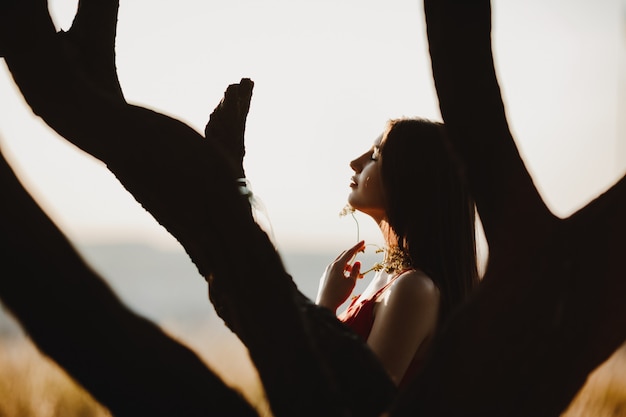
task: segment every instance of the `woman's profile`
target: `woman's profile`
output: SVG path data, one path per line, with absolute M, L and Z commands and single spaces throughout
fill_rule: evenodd
M 384 261 L 375 266 L 376 273 L 362 294 L 353 297 L 351 305 L 337 317 L 364 339 L 377 356 L 396 384 L 402 386 L 415 374 L 426 357 L 438 327 L 478 282 L 475 242 L 475 212 L 474 203 L 446 146 L 444 125 L 427 119 L 405 119 L 390 120 L 387 128 L 370 149 L 349 164 L 354 171 L 348 200 L 348 210 L 357 210 L 370 216 L 378 224 L 385 242 Z M 360 262 L 354 260 L 357 253 L 365 249 L 365 242 L 361 241 L 339 255 L 326 269 L 320 281 L 317 303 L 334 311 L 350 297 L 357 279 L 363 275 Z

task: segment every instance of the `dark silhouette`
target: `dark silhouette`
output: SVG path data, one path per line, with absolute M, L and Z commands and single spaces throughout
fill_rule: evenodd
M 489 0 L 425 0 L 426 15 L 435 82 L 451 143 L 472 188 L 490 248 L 490 259 L 484 281 L 475 295 L 449 318 L 430 359 L 408 389 L 396 395 L 395 388 L 369 350 L 327 310 L 314 305 L 296 289 L 265 233 L 254 223 L 247 198 L 238 191 L 237 179 L 242 176 L 243 136 L 252 85 L 247 79 L 227 89 L 225 99 L 212 115 L 205 138 L 181 122 L 125 102 L 115 71 L 114 44 L 118 2 L 82 0 L 70 32 L 56 34 L 44 0 L 21 0 L 0 3 L 0 51 L 28 104 L 60 135 L 107 164 L 127 190 L 181 243 L 203 276 L 208 277 L 211 298 L 219 314 L 248 347 L 276 416 L 377 416 L 390 406 L 389 415 L 468 416 L 557 416 L 567 406 L 590 372 L 602 362 L 626 339 L 626 285 L 623 256 L 626 251 L 626 179 L 569 218 L 561 220 L 550 213 L 539 196 L 519 156 L 507 124 L 492 61 Z M 254 415 L 252 410 L 189 351 L 125 308 L 101 280 L 82 262 L 64 236 L 33 202 L 2 159 L 0 178 L 5 204 L 0 205 L 0 258 L 5 272 L 0 279 L 0 296 L 41 350 L 59 364 L 116 415 Z
M 192 351 L 170 338 L 152 323 L 138 316 L 125 307 L 106 284 L 80 257 L 61 232 L 41 210 L 19 183 L 3 157 L 0 161 L 0 185 L 5 203 L 0 205 L 0 257 L 4 269 L 0 281 L 0 294 L 4 305 L 11 310 L 40 351 L 52 358 L 89 391 L 116 416 L 169 415 L 207 416 L 214 415 L 252 416 L 256 415 L 240 396 L 222 383 Z M 207 392 L 220 401 L 210 401 Z
M 486 0 L 425 0 L 425 9 L 432 66 L 442 114 L 452 143 L 464 166 L 484 228 L 490 251 L 488 266 L 481 285 L 473 298 L 448 322 L 431 359 L 409 390 L 396 401 L 391 414 L 395 416 L 558 416 L 566 408 L 585 381 L 588 374 L 610 356 L 626 339 L 626 263 L 626 176 L 605 193 L 568 218 L 560 219 L 551 213 L 541 199 L 520 157 L 508 126 L 493 63 L 490 34 L 490 2 Z
M 104 162 L 126 188 L 183 246 L 203 276 L 208 277 L 211 297 L 218 313 L 246 345 L 258 370 L 272 408 L 277 415 L 378 415 L 390 402 L 397 390 L 371 351 L 326 309 L 317 306 L 298 291 L 267 236 L 254 221 L 247 198 L 240 193 L 237 182 L 242 172 L 236 168 L 241 156 L 227 153 L 239 151 L 252 85 L 246 81 L 227 89 L 225 100 L 212 116 L 207 131 L 207 139 L 179 121 L 125 102 L 115 72 L 114 39 L 118 2 L 98 2 L 80 1 L 78 13 L 69 32 L 56 34 L 44 0 L 5 4 L 0 17 L 0 48 L 19 88 L 32 109 L 63 137 Z M 77 373 L 47 345 L 64 344 L 51 334 L 52 329 L 66 325 L 64 321 L 48 321 L 44 310 L 28 302 L 30 293 L 25 289 L 17 294 L 1 293 L 7 305 L 31 305 L 32 315 L 50 330 L 37 345 L 63 367 L 116 415 L 134 414 L 141 404 L 128 404 L 114 386 L 125 378 L 123 372 L 110 376 L 109 385 L 99 382 L 108 376 L 93 372 Z M 143 400 L 160 403 L 142 404 L 153 415 L 172 415 L 168 410 L 178 406 L 166 395 Z M 221 396 L 218 390 L 202 389 L 195 400 L 209 405 L 219 415 Z M 117 352 L 73 351 L 76 358 L 86 361 L 95 354 L 110 355 L 111 362 L 117 360 Z M 131 332 L 126 345 L 119 349 L 130 356 L 144 354 L 136 345 Z M 30 251 L 30 262 L 47 267 L 39 252 Z M 167 356 L 166 346 L 155 339 L 152 348 Z M 184 391 L 185 396 L 194 394 L 184 386 L 171 384 L 167 389 Z M 29 326 L 17 312 L 17 317 L 30 333 Z M 235 144 L 232 149 L 223 146 L 224 141 Z M 170 360 L 176 363 L 179 359 L 174 351 Z M 116 334 L 106 336 L 116 341 Z

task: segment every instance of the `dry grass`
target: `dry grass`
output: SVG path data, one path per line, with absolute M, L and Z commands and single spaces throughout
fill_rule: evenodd
M 561 417 L 626 417 L 626 345 L 620 349 L 606 362 L 592 373 L 587 380 L 587 384 L 583 387 L 569 407 Z
M 28 339 L 21 337 L 13 337 L 9 339 L 0 339 L 0 417 L 111 417 L 110 413 L 70 378 L 55 364 L 40 354 Z M 270 416 L 264 392 L 244 346 L 226 330 L 214 331 L 184 330 L 175 323 L 167 323 L 163 325 L 171 335 L 183 341 L 193 349 L 230 385 L 241 392 L 257 409 L 261 416 Z M 626 417 L 626 348 L 623 348 L 592 374 L 569 408 L 561 417 Z
M 21 336 L 13 336 L 9 338 L 0 338 L 0 417 L 112 417 L 109 411 L 101 405 L 74 381 L 57 365 L 39 352 L 28 338 Z M 261 416 L 267 417 L 271 415 L 258 376 L 249 359 L 245 348 L 235 336 L 225 331 L 219 331 L 219 337 L 211 337 L 209 332 L 192 332 L 196 335 L 192 338 L 174 324 L 165 325 L 169 333 L 181 340 L 199 354 L 224 381 L 242 394 L 258 411 Z
M 235 335 L 222 324 L 218 326 L 206 323 L 200 326 L 192 327 L 173 321 L 162 323 L 162 326 L 167 333 L 196 352 L 204 361 L 225 383 L 241 393 L 262 417 L 270 417 L 271 415 L 263 387 L 256 370 L 250 359 L 246 348 Z
M 41 355 L 30 342 L 23 338 L 13 338 L 8 340 L 2 340 L 0 347 L 0 367 L 2 374 L 0 381 L 0 417 L 55 417 L 59 416 L 78 417 L 111 417 L 110 413 L 100 405 L 85 391 L 72 380 L 55 364 Z

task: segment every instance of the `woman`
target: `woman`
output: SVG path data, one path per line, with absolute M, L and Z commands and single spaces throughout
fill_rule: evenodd
M 461 176 L 447 148 L 442 124 L 421 119 L 399 119 L 390 121 L 385 132 L 375 142 L 372 148 L 349 164 L 354 171 L 348 202 L 351 208 L 369 215 L 380 227 L 386 245 L 384 261 L 375 268 L 377 272 L 363 293 L 356 297 L 339 318 L 363 338 L 377 355 L 395 383 L 402 387 L 416 373 L 427 354 L 438 327 L 478 282 L 475 243 L 475 207 Z M 357 253 L 364 250 L 366 244 L 362 241 L 340 254 L 326 269 L 320 281 L 317 303 L 334 311 L 349 298 L 358 278 L 362 276 L 360 262 L 354 260 Z

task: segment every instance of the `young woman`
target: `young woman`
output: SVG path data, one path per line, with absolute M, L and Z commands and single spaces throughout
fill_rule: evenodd
M 384 261 L 376 267 L 376 274 L 363 292 L 338 317 L 363 338 L 376 354 L 396 384 L 402 386 L 416 373 L 426 356 L 438 327 L 478 282 L 475 242 L 475 211 L 474 204 L 447 148 L 442 124 L 422 119 L 399 119 L 390 121 L 385 132 L 375 142 L 372 148 L 349 163 L 355 174 L 350 185 L 349 207 L 369 215 L 379 226 L 386 244 Z M 358 252 L 364 250 L 365 244 L 362 240 L 338 256 L 326 269 L 320 281 L 317 303 L 334 311 L 347 300 L 362 272 L 360 262 L 354 260 Z

